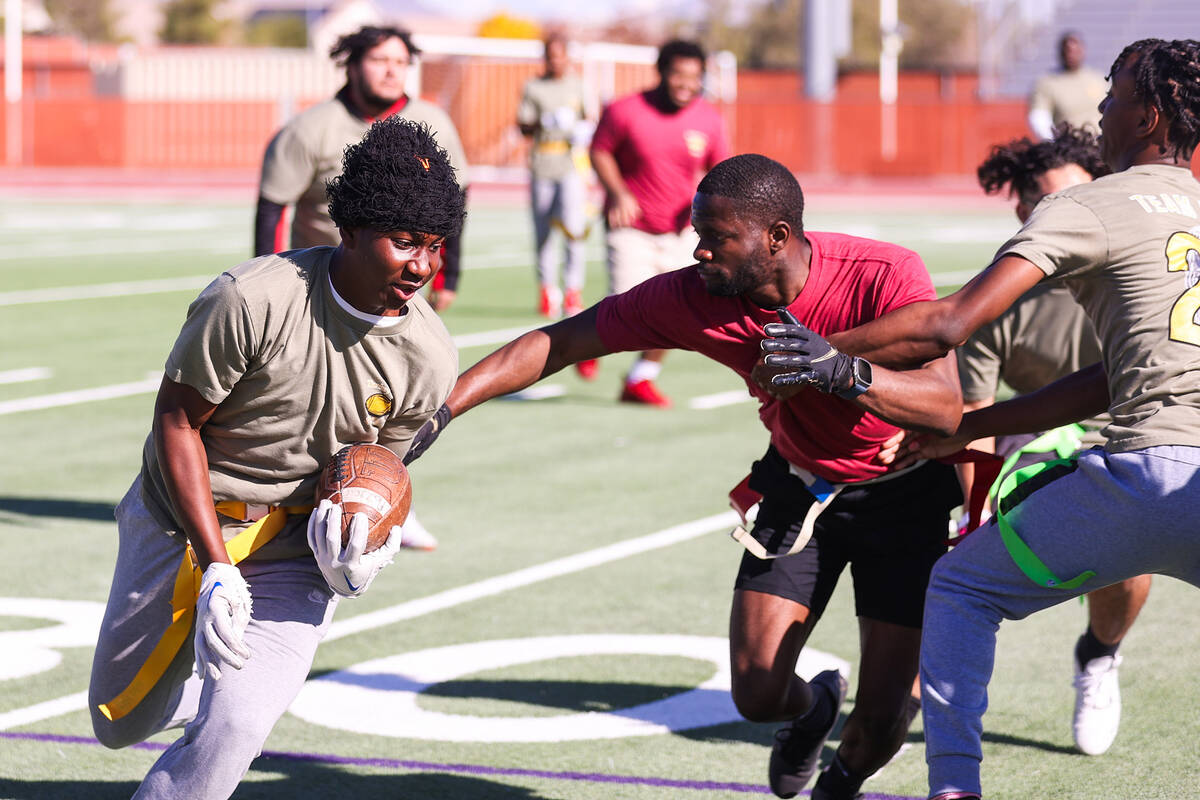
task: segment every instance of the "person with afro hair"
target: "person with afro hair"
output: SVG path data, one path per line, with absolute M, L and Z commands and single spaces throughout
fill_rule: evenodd
M 400 549 L 401 527 L 393 527 L 384 546 L 366 553 L 367 517 L 355 514 L 344 546 L 340 505 L 312 505 L 319 476 L 332 456 L 349 443 L 378 443 L 400 455 L 448 396 L 458 371 L 457 351 L 445 327 L 420 292 L 436 271 L 444 241 L 462 228 L 465 201 L 446 153 L 425 127 L 394 117 L 373 124 L 362 141 L 345 150 L 342 173 L 328 185 L 331 212 L 339 227 L 341 244 L 261 256 L 223 271 L 192 303 L 167 362 L 142 455 L 142 469 L 116 510 L 120 543 L 112 586 L 94 657 L 88 702 L 97 739 L 110 748 L 128 747 L 171 727 L 186 730 L 154 763 L 135 797 L 219 800 L 231 796 L 274 725 L 301 688 L 340 599 L 361 595 Z

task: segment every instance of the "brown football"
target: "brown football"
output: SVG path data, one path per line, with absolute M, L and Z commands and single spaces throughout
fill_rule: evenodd
M 361 512 L 367 515 L 370 527 L 365 552 L 374 551 L 385 542 L 392 526 L 403 524 L 411 506 L 411 485 L 408 473 L 400 457 L 384 446 L 373 444 L 352 444 L 341 449 L 330 459 L 322 473 L 316 489 L 315 501 L 326 499 L 342 506 L 342 545 L 346 544 L 349 537 L 349 527 L 353 514 Z

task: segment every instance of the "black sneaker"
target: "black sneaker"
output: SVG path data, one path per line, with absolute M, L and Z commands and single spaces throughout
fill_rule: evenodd
M 777 731 L 769 763 L 769 786 L 776 796 L 783 798 L 792 798 L 806 787 L 816 772 L 822 749 L 838 718 L 840 707 L 846 696 L 848 684 L 837 669 L 830 669 L 819 674 L 809 683 L 814 692 L 825 692 L 833 699 L 833 705 L 828 721 L 815 730 L 796 729 L 796 720 Z

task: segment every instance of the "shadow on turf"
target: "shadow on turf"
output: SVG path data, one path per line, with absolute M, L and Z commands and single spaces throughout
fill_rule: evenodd
M 432 773 L 405 773 L 358 775 L 341 767 L 266 758 L 258 760 L 251 768 L 251 777 L 256 770 L 272 773 L 273 777 L 265 780 L 243 782 L 234 795 L 239 800 L 280 800 L 284 798 L 353 798 L 357 800 L 433 800 L 437 798 L 471 798 L 475 800 L 549 800 L 563 795 L 544 795 L 523 787 L 509 786 L 474 777 Z M 102 782 L 64 780 L 28 781 L 0 780 L 0 797 L 10 800 L 129 800 L 139 783 L 126 781 Z
M 108 522 L 114 521 L 114 505 L 106 502 L 41 498 L 0 496 L 0 513 L 9 513 L 35 517 L 53 517 Z

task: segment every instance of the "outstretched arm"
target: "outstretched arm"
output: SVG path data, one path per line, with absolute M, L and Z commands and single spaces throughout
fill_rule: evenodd
M 1030 262 L 1018 256 L 1005 256 L 998 260 L 956 292 L 938 300 L 914 303 L 895 310 L 861 326 L 829 336 L 829 342 L 842 351 L 863 357 L 874 363 L 901 369 L 912 367 L 940 357 L 961 344 L 978 328 L 996 318 L 1023 294 L 1043 278 L 1045 274 Z
M 521 390 L 541 379 L 579 361 L 600 357 L 611 352 L 601 340 L 596 327 L 597 312 L 594 306 L 579 314 L 523 335 L 483 359 L 461 375 L 446 403 L 452 416 L 458 416 L 471 408 L 497 396 Z
M 451 419 L 492 398 L 521 390 L 573 363 L 602 356 L 611 352 L 600 339 L 596 326 L 597 310 L 594 306 L 578 314 L 521 336 L 483 359 L 460 376 L 448 399 L 415 435 L 403 460 L 407 465 L 421 456 L 434 442 Z

